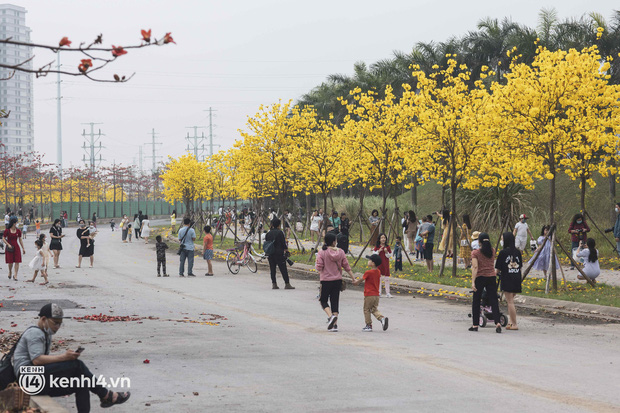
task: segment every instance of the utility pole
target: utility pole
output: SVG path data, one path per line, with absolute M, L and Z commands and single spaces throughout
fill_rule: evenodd
M 61 82 L 60 71 L 61 67 L 60 60 L 60 51 L 58 51 L 57 70 L 58 68 L 57 81 L 57 162 L 59 170 L 62 175 L 62 139 L 61 116 L 61 98 L 62 100 L 61 91 Z
M 153 128 L 151 133 L 152 137 L 152 142 L 148 143 L 145 144 L 148 145 L 152 145 L 152 154 L 151 156 L 147 156 L 147 158 L 152 158 L 152 172 L 155 173 L 157 169 L 157 159 L 162 157 L 156 155 L 156 146 L 159 145 L 163 145 L 163 143 L 156 142 L 156 135 L 154 128 Z
M 201 126 L 194 126 L 190 127 L 185 127 L 189 129 L 194 129 L 194 135 L 195 136 L 191 137 L 188 132 L 186 139 L 188 141 L 187 152 L 193 151 L 195 158 L 199 161 L 204 160 L 204 153 L 205 147 L 204 142 L 205 138 L 204 133 L 199 137 L 197 133 L 198 128 L 206 128 Z
M 213 112 L 217 111 L 211 108 L 213 107 L 209 107 L 209 109 L 204 111 L 209 111 L 209 145 L 208 145 L 210 150 L 209 152 L 209 156 L 212 157 L 213 155 L 213 148 L 214 146 L 221 147 L 221 145 L 217 144 L 213 145 L 213 119 L 212 121 L 213 116 Z
M 139 147 L 139 168 L 142 173 L 143 167 L 143 147 L 141 144 Z
M 99 129 L 97 136 L 94 131 L 94 125 L 100 124 L 102 123 L 95 123 L 91 122 L 83 125 L 90 125 L 90 134 L 87 134 L 84 129 L 82 136 L 86 141 L 83 145 L 83 150 L 87 153 L 83 157 L 83 161 L 88 164 L 92 172 L 94 172 L 96 167 L 100 164 L 103 159 L 100 153 L 103 148 L 102 144 L 100 140 L 103 135 Z M 88 156 L 88 162 L 87 159 L 87 154 Z M 96 157 L 99 156 L 99 159 Z

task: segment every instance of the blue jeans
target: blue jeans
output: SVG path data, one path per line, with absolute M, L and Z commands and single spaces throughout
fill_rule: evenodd
M 619 256 L 620 256 L 620 242 L 616 242 L 617 247 L 616 249 Z
M 184 273 L 185 260 L 187 259 L 188 263 L 188 275 L 193 274 L 194 254 L 194 250 L 190 250 L 184 249 L 181 251 L 180 258 L 179 275 L 183 275 Z

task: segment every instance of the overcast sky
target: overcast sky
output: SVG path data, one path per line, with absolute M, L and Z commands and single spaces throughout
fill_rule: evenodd
M 89 42 L 102 32 L 105 45 L 126 45 L 140 43 L 140 29 L 151 29 L 156 38 L 170 31 L 178 44 L 132 51 L 115 61 L 106 75 L 137 73 L 129 83 L 115 85 L 96 83 L 65 76 L 62 83 L 63 164 L 81 165 L 84 124 L 94 121 L 104 134 L 102 155 L 107 161 L 128 164 L 138 159 L 139 146 L 151 141 L 150 134 L 153 127 L 158 134 L 158 155 L 180 156 L 187 147 L 186 136 L 192 126 L 209 127 L 208 108 L 214 108 L 214 142 L 227 149 L 239 138 L 238 129 L 245 127 L 247 117 L 255 114 L 259 105 L 298 98 L 333 73 L 351 73 L 354 62 L 363 61 L 369 64 L 377 60 L 391 57 L 393 50 L 409 51 L 419 41 L 442 41 L 475 29 L 478 21 L 487 16 L 497 18 L 510 17 L 517 22 L 536 27 L 540 8 L 555 7 L 561 18 L 576 17 L 595 10 L 610 19 L 614 8 L 620 8 L 618 1 L 585 2 L 576 0 L 500 1 L 414 1 L 316 0 L 312 1 L 240 0 L 167 0 L 97 0 L 26 0 L 10 2 L 27 8 L 26 22 L 32 31 L 32 41 L 39 43 L 56 44 L 62 36 L 68 36 L 74 43 Z M 35 79 L 34 94 L 35 113 L 34 124 L 36 150 L 45 154 L 48 162 L 56 162 L 56 76 Z M 54 55 L 39 51 L 35 59 L 36 67 L 55 59 Z M 62 57 L 62 63 L 74 67 L 79 63 L 79 56 L 75 54 Z M 144 146 L 144 169 L 152 166 L 151 148 Z M 199 129 L 199 133 L 208 135 L 208 129 Z

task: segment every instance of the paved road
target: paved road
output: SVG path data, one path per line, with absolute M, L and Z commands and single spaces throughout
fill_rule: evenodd
M 267 273 L 251 274 L 244 270 L 237 276 L 226 274 L 223 263 L 215 263 L 216 277 L 179 278 L 176 274 L 176 255 L 168 255 L 170 278 L 156 278 L 154 245 L 119 243 L 120 234 L 103 231 L 96 241 L 96 268 L 74 269 L 78 245 L 73 236 L 65 238 L 60 270 L 51 271 L 52 288 L 0 279 L 2 301 L 11 294 L 17 299 L 71 299 L 84 308 L 66 310 L 69 316 L 82 316 L 95 313 L 160 317 L 156 320 L 104 323 L 67 320 L 53 340 L 69 340 L 69 347 L 85 346 L 82 358 L 96 374 L 130 377 L 133 396 L 128 404 L 113 410 L 117 412 L 239 412 L 243 411 L 286 412 L 380 411 L 453 412 L 506 411 L 547 412 L 611 412 L 620 410 L 618 339 L 620 335 L 620 325 L 587 323 L 582 325 L 569 320 L 529 316 L 520 318 L 521 331 L 496 334 L 492 328 L 470 334 L 467 306 L 403 295 L 381 301 L 380 310 L 391 318 L 388 332 L 363 333 L 362 290 L 351 289 L 343 293 L 338 333 L 327 333 L 324 314 L 316 301 L 317 281 L 292 280 L 297 290 L 273 290 Z M 0 311 L 0 329 L 20 330 L 35 320 L 33 311 Z M 201 313 L 224 316 L 219 326 L 188 322 L 209 318 Z M 204 274 L 207 266 L 197 258 L 196 274 Z M 59 402 L 75 411 L 72 397 Z M 18 323 L 18 328 L 9 328 L 11 322 Z

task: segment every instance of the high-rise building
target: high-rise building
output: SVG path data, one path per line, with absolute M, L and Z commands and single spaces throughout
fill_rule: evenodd
M 5 146 L 0 148 L 11 154 L 16 154 L 34 151 L 33 118 L 33 74 L 16 71 L 11 78 L 7 79 L 13 71 L 6 68 L 0 68 L 0 108 L 10 113 L 9 117 L 1 120 L 0 133 L 0 143 Z M 0 4 L 0 39 L 11 38 L 16 41 L 30 42 L 30 28 L 25 25 L 26 8 L 9 4 Z M 7 65 L 17 65 L 31 58 L 32 52 L 31 47 L 0 44 L 0 63 Z M 32 62 L 28 62 L 23 67 L 32 69 Z

